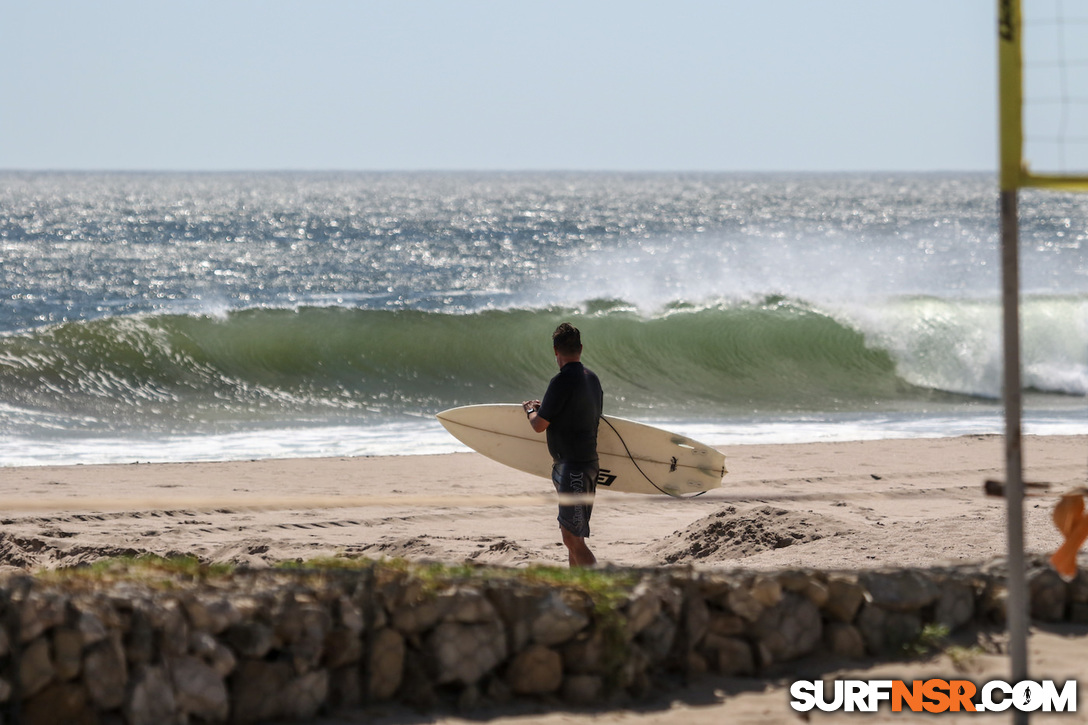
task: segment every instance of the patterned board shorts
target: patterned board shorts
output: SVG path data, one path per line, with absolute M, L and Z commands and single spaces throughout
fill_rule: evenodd
M 558 494 L 595 494 L 599 466 L 595 464 L 579 464 L 555 463 L 552 470 L 552 480 Z M 589 521 L 592 513 L 593 504 L 560 505 L 558 519 L 559 525 L 577 537 L 590 537 Z

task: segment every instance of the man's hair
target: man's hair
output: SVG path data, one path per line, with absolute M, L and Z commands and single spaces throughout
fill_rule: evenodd
M 582 344 L 580 338 L 580 331 L 569 323 L 564 322 L 557 327 L 552 336 L 553 342 L 553 348 L 558 352 L 567 355 L 576 355 L 581 353 L 582 349 Z

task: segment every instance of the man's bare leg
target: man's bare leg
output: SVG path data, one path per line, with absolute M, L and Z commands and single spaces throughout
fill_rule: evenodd
M 596 558 L 590 550 L 585 542 L 585 538 L 576 536 L 560 526 L 563 542 L 568 550 L 568 559 L 570 567 L 588 567 L 596 564 Z

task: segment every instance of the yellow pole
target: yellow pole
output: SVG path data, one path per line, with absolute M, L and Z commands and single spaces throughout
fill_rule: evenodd
M 1016 191 L 1020 186 L 1022 170 L 1022 68 L 1020 0 L 998 0 L 999 127 L 1000 139 L 1000 187 L 1002 191 Z

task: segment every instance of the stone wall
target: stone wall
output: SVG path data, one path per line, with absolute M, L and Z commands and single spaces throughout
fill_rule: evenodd
M 959 568 L 838 572 L 794 571 L 755 573 L 674 569 L 601 571 L 567 582 L 562 570 L 446 569 L 400 563 L 377 563 L 351 569 L 273 570 L 212 574 L 204 570 L 127 568 L 120 573 L 13 576 L 0 582 L 0 708 L 5 723 L 123 723 L 248 722 L 311 717 L 320 712 L 393 700 L 424 709 L 445 703 L 470 708 L 478 703 L 542 697 L 577 705 L 644 693 L 651 687 L 709 671 L 756 676 L 771 665 L 822 652 L 850 657 L 899 652 L 933 622 L 953 630 L 970 624 L 1002 622 L 1004 610 L 1004 574 L 999 564 Z M 1032 616 L 1039 620 L 1088 622 L 1088 577 L 1066 583 L 1037 562 L 1030 575 Z

